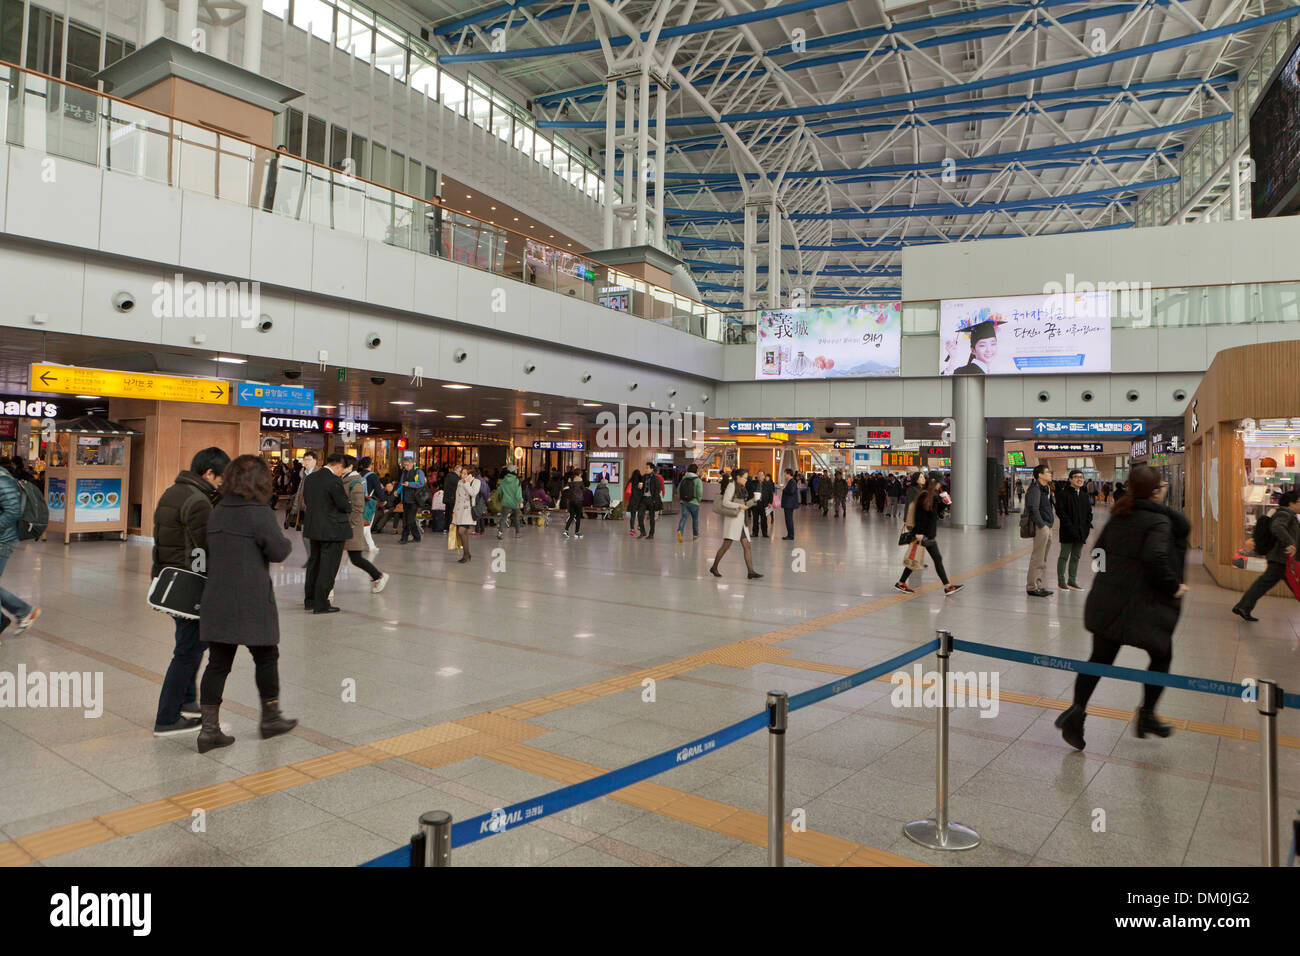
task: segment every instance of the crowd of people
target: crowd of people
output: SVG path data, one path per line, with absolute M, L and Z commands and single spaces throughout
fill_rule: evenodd
M 441 467 L 428 476 L 410 454 L 387 476 L 372 471 L 370 460 L 338 452 L 271 467 L 259 456 L 230 456 L 216 447 L 201 450 L 162 495 L 154 509 L 153 579 L 170 569 L 196 571 L 195 555 L 203 555 L 203 598 L 199 614 L 174 614 L 174 649 L 158 699 L 154 734 L 161 736 L 197 731 L 200 752 L 232 744 L 219 722 L 224 686 L 239 645 L 247 647 L 254 661 L 263 738 L 287 732 L 297 724 L 280 711 L 278 663 L 279 626 L 270 568 L 292 553 L 289 529 L 300 530 L 307 553 L 303 608 L 317 614 L 335 613 L 334 586 L 343 555 L 370 578 L 372 594 L 383 591 L 390 578 L 373 563 L 380 550 L 374 539 L 391 523 L 402 545 L 445 530 L 461 564 L 471 561 L 471 538 L 485 533 L 485 521 L 492 516 L 498 538 L 555 509 L 566 513 L 562 535 L 581 540 L 584 511 L 627 520 L 630 536 L 652 540 L 669 491 L 663 470 L 652 461 L 632 471 L 617 502 L 603 472 L 593 487 L 580 468 L 521 476 L 512 464 L 492 470 L 463 465 Z M 1075 468 L 1060 482 L 1045 463 L 1035 468 L 1027 487 L 1006 480 L 999 492 L 1000 503 L 1014 495 L 1021 506 L 1021 537 L 1033 539 L 1026 578 L 1026 594 L 1041 598 L 1056 593 L 1045 588 L 1051 547 L 1055 542 L 1057 587 L 1061 592 L 1084 590 L 1077 577 L 1098 500 L 1110 503 L 1110 516 L 1093 545 L 1103 555 L 1084 606 L 1084 624 L 1093 637 L 1092 662 L 1111 664 L 1125 644 L 1148 651 L 1151 671 L 1169 671 L 1173 635 L 1184 595 L 1190 522 L 1165 501 L 1169 486 L 1155 469 L 1139 464 L 1124 482 L 1093 482 Z M 713 504 L 723 538 L 707 571 L 720 579 L 723 559 L 739 541 L 748 579 L 759 579 L 751 541 L 776 531 L 776 509 L 783 511 L 785 541 L 795 540 L 795 512 L 810 506 L 831 519 L 846 517 L 854 500 L 863 511 L 902 519 L 898 542 L 907 555 L 895 589 L 914 595 L 910 579 L 929 556 L 947 597 L 965 586 L 950 581 L 938 543 L 940 524 L 952 502 L 946 475 L 871 473 L 847 478 L 841 470 L 773 475 L 738 467 L 723 472 Z M 1300 491 L 1291 491 L 1255 527 L 1250 545 L 1266 560 L 1267 569 L 1231 610 L 1248 622 L 1259 597 L 1281 578 L 1300 541 Z M 40 483 L 21 459 L 0 461 L 0 575 L 13 552 L 23 503 L 20 482 Z M 694 463 L 671 478 L 681 512 L 675 533 L 681 543 L 688 523 L 696 540 L 705 485 Z M 1080 674 L 1071 705 L 1056 722 L 1068 744 L 1083 750 L 1086 707 L 1099 678 Z M 1161 686 L 1146 684 L 1135 722 L 1137 735 L 1169 736 L 1170 727 L 1154 715 Z M 0 632 L 13 620 L 20 630 L 34 623 L 41 610 L 0 587 Z M 274 510 L 279 500 L 287 502 L 282 522 Z M 199 679 L 204 649 L 209 663 Z

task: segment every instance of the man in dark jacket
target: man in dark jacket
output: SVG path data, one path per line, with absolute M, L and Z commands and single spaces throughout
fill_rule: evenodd
M 781 505 L 784 515 L 787 534 L 782 540 L 794 540 L 794 512 L 800 505 L 800 496 L 797 481 L 793 470 L 788 468 L 784 471 L 786 480 L 781 493 Z
M 351 536 L 350 520 L 351 503 L 341 480 L 345 465 L 345 456 L 339 452 L 328 456 L 323 467 L 304 478 L 303 504 L 306 514 L 303 535 L 310 542 L 305 588 L 305 608 L 317 614 L 332 613 L 341 610 L 330 603 L 329 596 L 333 588 L 345 544 Z
M 747 481 L 746 486 L 749 497 L 756 500 L 756 504 L 750 509 L 751 515 L 751 537 L 757 538 L 761 532 L 763 537 L 768 537 L 768 522 L 766 509 L 772 502 L 772 484 L 763 471 L 759 470 Z
M 4 571 L 5 567 L 19 541 L 18 527 L 24 507 L 24 496 L 19 487 L 19 480 L 5 469 L 0 469 L 0 513 L 0 576 Z M 41 615 L 41 609 L 29 604 L 8 590 L 0 586 L 0 606 L 12 616 L 20 631 L 31 625 Z M 8 626 L 9 619 L 0 612 L 0 633 Z
M 1043 588 L 1048 554 L 1055 527 L 1055 517 L 1051 482 L 1052 474 L 1049 465 L 1041 464 L 1034 468 L 1032 483 L 1026 494 L 1024 506 L 1035 530 L 1032 553 L 1027 574 L 1026 590 L 1030 596 L 1045 597 L 1054 592 Z
M 1062 590 L 1084 590 L 1077 583 L 1077 570 L 1081 554 L 1092 527 L 1092 507 L 1086 490 L 1084 475 L 1079 469 L 1070 471 L 1068 481 L 1056 494 L 1055 501 L 1056 516 L 1059 520 L 1059 537 L 1060 545 L 1057 566 L 1058 588 Z
M 188 471 L 182 471 L 160 498 L 154 512 L 154 539 L 152 577 L 156 579 L 166 566 L 206 572 L 207 526 L 213 506 L 218 499 L 223 473 L 231 458 L 219 447 L 208 447 L 195 454 Z M 200 724 L 196 688 L 196 681 L 205 646 L 201 639 L 199 621 L 176 617 L 173 656 L 167 668 L 158 702 L 154 735 L 164 736 L 197 730 Z
M 1258 599 L 1269 591 L 1278 582 L 1285 579 L 1286 560 L 1288 556 L 1294 557 L 1300 544 L 1300 519 L 1296 518 L 1300 510 L 1300 489 L 1282 495 L 1277 509 L 1267 520 L 1275 543 L 1265 556 L 1267 563 L 1266 569 L 1252 584 L 1240 600 L 1231 610 L 1248 623 L 1259 620 L 1251 614 Z

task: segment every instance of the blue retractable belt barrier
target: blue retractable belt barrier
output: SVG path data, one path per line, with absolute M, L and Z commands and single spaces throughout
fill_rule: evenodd
M 1249 688 L 1245 684 L 1110 665 L 1000 647 L 953 638 L 952 648 L 985 656 L 1050 668 L 1147 684 L 1153 684 L 1244 699 Z M 1300 707 L 1300 694 L 1283 694 L 1283 707 Z
M 867 682 L 874 680 L 938 649 L 940 643 L 936 638 L 928 642 L 883 663 L 830 683 L 800 693 L 790 698 L 788 704 L 788 710 L 792 712 L 846 691 Z
M 684 745 L 583 782 L 565 787 L 539 797 L 453 824 L 451 845 L 457 848 L 505 831 L 518 824 L 531 822 L 633 785 L 705 755 L 768 726 L 769 714 L 764 711 L 737 723 Z M 935 639 L 881 664 L 799 694 L 789 699 L 788 710 L 793 711 L 839 694 L 879 677 L 938 649 L 939 641 Z M 407 867 L 410 859 L 410 846 L 402 846 L 360 865 L 364 867 Z

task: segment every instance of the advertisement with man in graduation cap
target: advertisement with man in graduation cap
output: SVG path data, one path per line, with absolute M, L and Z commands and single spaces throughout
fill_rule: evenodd
M 944 375 L 981 375 L 1089 373 L 1110 372 L 1110 293 L 1021 296 L 941 301 L 940 313 L 940 373 Z

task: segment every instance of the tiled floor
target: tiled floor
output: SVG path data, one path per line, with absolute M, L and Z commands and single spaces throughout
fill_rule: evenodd
M 899 568 L 894 522 L 878 517 L 820 518 L 803 512 L 798 525 L 807 571 L 794 572 L 790 542 L 759 540 L 753 547 L 761 581 L 745 581 L 740 552 L 728 554 L 720 582 L 705 572 L 716 545 L 711 515 L 698 542 L 676 543 L 667 519 L 655 541 L 633 540 L 622 523 L 588 522 L 583 540 L 565 540 L 556 525 L 498 543 L 493 534 L 473 539 L 474 562 L 459 566 L 438 535 L 401 548 L 387 535 L 376 563 L 394 577 L 384 594 L 372 596 L 363 574 L 345 566 L 336 589 L 344 613 L 321 618 L 301 612 L 302 546 L 274 574 L 281 609 L 283 705 L 302 724 L 291 736 L 260 740 L 250 658 L 238 656 L 222 716 L 237 744 L 199 756 L 190 737 L 156 740 L 151 733 L 158 688 L 172 644 L 170 621 L 145 608 L 149 547 L 112 541 L 29 546 L 11 560 L 3 583 L 45 607 L 39 626 L 0 645 L 0 670 L 102 672 L 105 710 L 97 719 L 69 709 L 0 708 L 0 865 L 354 865 L 404 844 L 422 811 L 442 808 L 462 820 L 666 750 L 762 710 L 766 689 L 801 691 L 897 655 L 947 628 L 966 640 L 1086 658 L 1082 591 L 1033 600 L 1022 591 L 1026 558 L 1014 530 L 939 534 L 947 567 L 968 588 L 945 600 L 927 571 L 924 593 L 910 599 L 891 589 Z M 872 682 L 792 714 L 788 739 L 787 808 L 801 810 L 808 830 L 787 839 L 788 864 L 1054 865 L 1253 864 L 1259 859 L 1259 767 L 1255 708 L 1223 697 L 1168 690 L 1159 710 L 1181 726 L 1169 740 L 1135 739 L 1129 717 L 1139 691 L 1134 685 L 1102 681 L 1087 726 L 1088 750 L 1075 754 L 1051 726 L 1073 678 L 1059 671 L 956 654 L 954 670 L 996 670 L 1003 698 L 992 720 L 972 708 L 952 712 L 951 817 L 979 830 L 984 843 L 969 854 L 938 854 L 911 844 L 900 827 L 934 811 L 934 714 L 922 707 L 896 706 L 888 682 Z M 630 789 L 453 851 L 454 864 L 588 866 L 763 865 L 767 742 L 760 733 Z M 1195 566 L 1175 646 L 1174 671 L 1214 678 L 1272 677 L 1291 689 L 1300 684 L 1300 604 L 1265 598 L 1252 628 L 1227 613 L 1234 598 Z M 1300 802 L 1300 713 L 1285 710 L 1280 721 L 1283 825 Z M 1146 655 L 1126 648 L 1118 664 L 1144 667 Z

